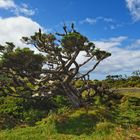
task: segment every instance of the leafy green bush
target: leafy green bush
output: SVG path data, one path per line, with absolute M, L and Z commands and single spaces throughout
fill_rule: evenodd
M 44 110 L 39 109 L 35 108 L 35 107 L 32 101 L 20 98 L 17 98 L 9 96 L 1 97 L 0 98 L 0 129 L 11 128 L 12 128 L 17 125 L 21 124 L 26 123 L 30 125 L 32 125 L 37 121 L 41 119 L 46 113 L 46 111 Z
M 112 130 L 115 126 L 113 123 L 105 121 L 106 122 L 99 122 L 96 126 L 96 131 L 99 132 L 111 132 Z
M 140 110 L 140 99 L 135 97 L 124 96 L 121 101 L 119 113 L 120 116 L 119 121 L 122 125 L 126 126 L 132 124 L 136 125 L 140 125 L 140 116 L 139 118 Z
M 0 121 L 1 119 L 0 124 L 1 128 L 10 128 L 16 125 L 22 117 L 22 113 L 24 109 L 22 105 L 22 103 L 25 101 L 22 99 L 16 98 L 8 96 L 6 97 L 0 97 Z
M 70 104 L 67 98 L 63 96 L 59 95 L 58 95 L 54 97 L 53 100 L 53 101 L 57 108 L 66 107 L 64 106 L 69 106 Z
M 23 112 L 23 118 L 24 122 L 30 125 L 34 125 L 35 123 L 36 122 L 40 120 L 45 116 L 45 112 L 40 110 L 35 109 L 31 109 L 25 112 Z

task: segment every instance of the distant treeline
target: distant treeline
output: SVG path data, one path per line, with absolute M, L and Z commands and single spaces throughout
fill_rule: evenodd
M 123 75 L 125 76 L 121 75 L 110 75 L 106 76 L 106 79 L 102 81 L 108 84 L 110 88 L 111 87 L 119 87 L 117 88 L 122 87 L 136 87 L 140 88 L 140 70 L 136 70 L 138 71 L 134 71 L 131 75 L 132 76 Z
M 94 79 L 96 80 L 90 80 L 89 82 L 94 85 L 102 86 L 108 88 L 106 87 L 111 88 L 124 88 L 128 87 L 126 88 L 131 87 L 129 88 L 134 87 L 140 88 L 140 70 L 138 70 L 133 72 L 132 73 L 130 76 L 124 75 L 107 75 L 105 79 L 104 80 L 100 80 Z M 82 86 L 83 86 L 84 82 L 81 80 L 77 80 L 76 82 L 75 80 L 75 85 L 79 87 Z

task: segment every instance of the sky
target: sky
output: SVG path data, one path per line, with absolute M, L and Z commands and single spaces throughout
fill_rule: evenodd
M 88 37 L 90 41 L 94 42 L 97 48 L 111 52 L 111 57 L 105 59 L 91 75 L 92 79 L 104 79 L 108 75 L 121 74 L 125 74 L 129 75 L 136 70 L 140 70 L 140 0 L 0 0 L 0 44 L 4 44 L 6 41 L 13 42 L 19 47 L 27 47 L 20 40 L 22 36 L 27 36 L 34 35 L 32 34 L 40 28 L 45 32 L 50 33 L 61 32 L 62 27 L 64 24 L 70 25 L 72 22 L 75 23 L 76 29 L 84 35 Z M 85 71 L 93 65 L 91 61 L 84 69 L 83 67 L 83 72 Z M 79 56 L 79 60 L 83 60 L 83 56 Z

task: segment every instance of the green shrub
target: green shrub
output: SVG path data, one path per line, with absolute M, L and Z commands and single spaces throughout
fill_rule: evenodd
M 22 113 L 24 109 L 22 105 L 24 101 L 23 99 L 16 98 L 8 96 L 4 97 L 0 97 L 0 127 L 1 125 L 0 129 L 11 128 L 18 124 L 19 124 L 20 120 L 22 117 Z
M 24 122 L 30 125 L 34 125 L 35 123 L 35 122 L 39 121 L 45 116 L 45 112 L 40 110 L 35 109 L 31 109 L 23 113 L 23 118 Z
M 53 101 L 56 107 L 60 108 L 63 107 L 71 105 L 70 104 L 67 98 L 63 96 L 59 95 L 58 95 L 52 99 L 54 100 Z
M 20 124 L 26 123 L 27 124 L 32 125 L 37 121 L 41 119 L 46 113 L 47 112 L 40 109 L 40 110 L 36 108 L 31 100 L 21 99 L 23 98 L 17 98 L 9 96 L 1 97 L 0 98 L 0 129 L 11 128 Z
M 140 125 L 140 116 L 139 118 L 140 110 L 140 99 L 135 97 L 124 96 L 121 101 L 119 113 L 120 116 L 119 121 L 121 124 L 125 126 L 133 124 L 138 125 Z
M 113 131 L 112 130 L 115 126 L 113 123 L 109 122 L 105 122 L 107 121 L 103 122 L 99 122 L 97 125 L 96 123 L 96 131 L 99 132 L 104 132 L 102 133 L 106 132 L 105 133 L 109 132 Z
M 76 88 L 79 88 L 83 86 L 84 84 L 85 83 L 81 80 L 76 80 L 78 81 L 74 81 L 76 82 L 74 83 Z

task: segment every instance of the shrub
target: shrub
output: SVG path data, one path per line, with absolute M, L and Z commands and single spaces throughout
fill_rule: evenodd
M 11 128 L 12 128 L 20 124 L 22 124 L 26 123 L 30 125 L 32 125 L 37 121 L 41 119 L 46 113 L 46 111 L 40 109 L 40 110 L 35 107 L 33 102 L 30 100 L 23 99 L 21 98 L 17 98 L 9 96 L 1 97 L 0 98 L 0 129 Z
M 35 123 L 35 122 L 39 121 L 45 116 L 45 112 L 40 110 L 35 109 L 31 109 L 23 113 L 23 118 L 24 122 L 30 125 L 34 125 Z
M 102 132 L 105 133 L 103 132 L 107 133 L 112 131 L 112 130 L 115 126 L 113 123 L 109 122 L 105 122 L 107 121 L 103 122 L 99 122 L 96 126 L 96 131 L 98 132 Z

